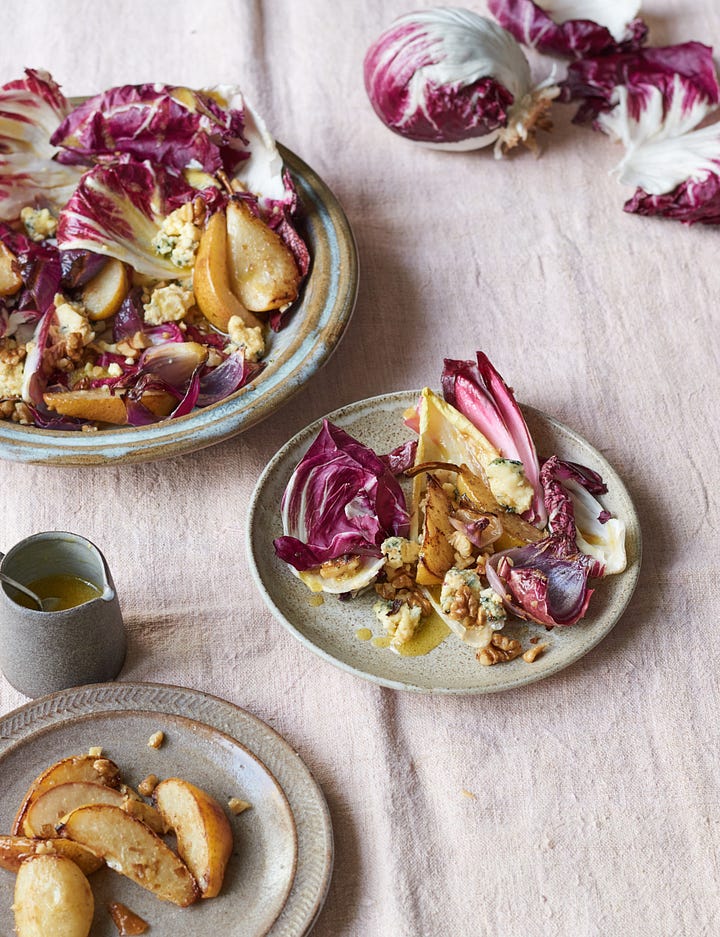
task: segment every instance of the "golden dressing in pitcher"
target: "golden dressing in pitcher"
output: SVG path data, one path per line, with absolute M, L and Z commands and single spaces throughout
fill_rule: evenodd
M 92 583 L 75 576 L 64 574 L 55 574 L 42 577 L 26 584 L 29 589 L 42 599 L 52 599 L 50 611 L 60 611 L 79 606 L 101 596 L 103 591 Z M 16 603 L 30 609 L 37 609 L 36 605 L 30 597 L 17 591 L 13 599 Z

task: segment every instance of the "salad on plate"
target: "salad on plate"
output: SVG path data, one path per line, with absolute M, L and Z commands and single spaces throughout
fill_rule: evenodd
M 536 632 L 527 647 L 503 630 L 507 622 L 520 620 L 558 630 L 579 624 L 588 611 L 596 581 L 626 569 L 626 521 L 611 515 L 597 498 L 608 491 L 600 475 L 592 469 L 550 453 L 540 456 L 513 393 L 485 354 L 478 351 L 475 361 L 445 360 L 441 395 L 425 387 L 415 405 L 403 414 L 410 438 L 389 454 L 379 454 L 327 420 L 291 475 L 281 503 L 283 535 L 274 540 L 275 553 L 314 594 L 329 593 L 345 601 L 373 590 L 376 594 L 367 630 L 374 643 L 405 655 L 411 643 L 430 650 L 451 634 L 473 650 L 481 665 L 493 665 L 521 657 L 531 664 L 547 649 Z
M 156 83 L 113 88 L 73 106 L 47 72 L 27 68 L 25 77 L 0 87 L 0 418 L 22 424 L 54 429 L 91 431 L 111 425 L 143 425 L 185 414 L 228 397 L 260 374 L 272 332 L 283 328 L 311 263 L 307 248 L 295 227 L 297 193 L 271 135 L 238 88 L 226 85 L 200 91 Z

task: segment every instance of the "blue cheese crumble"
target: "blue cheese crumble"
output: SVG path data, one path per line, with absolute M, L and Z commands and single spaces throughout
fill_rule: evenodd
M 386 539 L 381 546 L 381 550 L 386 559 L 386 565 L 394 569 L 398 569 L 407 564 L 412 564 L 416 562 L 419 556 L 420 547 L 419 544 L 402 537 L 395 536 Z
M 416 632 L 421 623 L 422 609 L 418 606 L 412 606 L 403 602 L 377 601 L 373 607 L 376 618 L 382 625 L 385 631 L 391 637 L 390 646 L 396 648 L 408 642 Z
M 531 506 L 534 494 L 532 486 L 526 476 L 522 462 L 504 458 L 497 458 L 490 462 L 486 467 L 488 483 L 494 496 L 500 505 L 519 514 L 525 513 Z
M 184 319 L 189 309 L 195 304 L 194 292 L 176 283 L 165 284 L 161 282 L 152 292 L 148 303 L 143 305 L 145 322 L 151 325 L 160 325 L 171 322 L 177 322 Z
M 58 223 L 57 218 L 46 208 L 38 209 L 28 206 L 21 210 L 20 216 L 28 236 L 33 242 L 40 242 L 46 239 L 56 237 Z
M 152 240 L 153 247 L 160 256 L 168 258 L 174 265 L 184 268 L 193 266 L 203 230 L 193 221 L 193 203 L 187 203 L 167 216 L 164 220 L 160 230 Z

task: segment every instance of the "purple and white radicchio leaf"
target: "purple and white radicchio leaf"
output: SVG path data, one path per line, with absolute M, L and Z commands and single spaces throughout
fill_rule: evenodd
M 379 456 L 381 460 L 385 463 L 394 476 L 401 475 L 408 469 L 414 465 L 417 451 L 417 439 L 411 439 L 399 445 L 388 454 Z
M 484 353 L 476 352 L 477 362 L 445 359 L 441 381 L 445 400 L 462 413 L 487 439 L 501 454 L 504 459 L 522 462 L 525 477 L 533 491 L 531 507 L 524 515 L 528 521 L 542 528 L 547 520 L 540 477 L 540 468 L 535 446 L 524 418 L 510 389 Z
M 197 169 L 212 174 L 222 169 L 232 174 L 240 160 L 247 157 L 246 141 L 243 136 L 244 118 L 242 109 L 225 109 L 210 93 L 159 84 L 117 86 L 88 99 L 73 110 L 53 134 L 52 144 L 63 149 L 58 158 L 62 163 L 91 165 L 95 162 L 114 158 L 119 154 L 127 154 L 139 161 L 147 160 L 179 172 L 188 169 Z
M 647 35 L 648 27 L 637 15 L 641 5 L 639 0 L 534 0 L 489 0 L 488 9 L 517 41 L 547 54 L 575 58 L 605 54 L 625 49 L 634 49 L 642 45 Z
M 695 127 L 720 102 L 720 88 L 711 48 L 698 42 L 689 42 L 665 47 L 654 47 L 584 59 L 569 65 L 566 78 L 561 85 L 562 102 L 580 101 L 581 105 L 574 119 L 576 123 L 596 121 L 599 115 L 611 113 L 622 100 L 622 109 L 613 119 L 595 123 L 595 127 L 614 136 L 626 144 L 635 143 L 654 136 L 665 124 L 669 124 L 675 136 Z
M 55 316 L 55 307 L 52 303 L 47 309 L 38 323 L 32 339 L 27 348 L 27 353 L 24 363 L 21 397 L 26 403 L 38 406 L 43 405 L 43 394 L 47 385 L 48 377 L 44 367 L 44 357 L 50 336 L 50 329 Z
M 283 496 L 281 505 L 284 535 L 274 541 L 275 551 L 281 559 L 299 571 L 312 569 L 327 561 L 348 555 L 381 556 L 380 544 L 389 536 L 408 536 L 409 518 L 402 490 L 390 471 L 373 451 L 325 419 L 320 432 L 293 473 Z
M 565 99 L 583 98 L 584 103 L 575 119 L 596 118 L 593 125 L 624 144 L 625 155 L 615 170 L 622 184 L 635 187 L 635 195 L 624 205 L 626 212 L 667 217 L 687 223 L 720 224 L 720 121 L 701 126 L 710 115 L 717 116 L 720 88 L 711 48 L 696 42 L 689 43 L 588 60 L 571 65 L 564 90 Z
M 387 127 L 402 136 L 431 147 L 464 150 L 481 148 L 496 143 L 496 156 L 522 141 L 533 146 L 535 124 L 542 126 L 543 118 L 558 90 L 549 79 L 533 87 L 529 64 L 521 48 L 508 32 L 490 20 L 465 9 L 440 7 L 402 15 L 370 46 L 364 61 L 365 88 L 376 114 Z
M 58 230 L 58 243 L 62 250 L 83 249 L 114 257 L 132 266 L 139 272 L 156 279 L 189 279 L 192 273 L 192 267 L 179 267 L 156 252 L 153 242 L 166 216 L 198 194 L 182 176 L 146 161 L 141 163 L 126 157 L 111 164 L 96 166 L 85 174 L 72 197 L 60 215 Z
M 593 495 L 605 493 L 607 489 L 599 475 L 586 467 L 560 460 L 554 456 L 543 465 L 542 476 L 548 498 L 570 497 L 572 506 L 574 540 L 581 552 L 594 558 L 603 565 L 603 576 L 623 572 L 627 566 L 625 545 L 626 523 L 607 512 Z M 555 532 L 552 515 L 550 528 Z
M 25 69 L 25 78 L 10 82 L 0 88 L 0 219 L 11 221 L 18 219 L 23 207 L 42 200 L 58 209 L 67 202 L 80 177 L 78 169 L 61 165 L 53 158 L 58 150 L 50 144 L 51 136 L 70 110 L 70 105 L 50 75 L 42 70 Z

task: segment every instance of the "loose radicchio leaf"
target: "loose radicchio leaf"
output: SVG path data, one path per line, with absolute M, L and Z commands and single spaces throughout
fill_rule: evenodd
M 533 500 L 530 510 L 524 514 L 528 521 L 540 527 L 545 525 L 546 516 L 540 480 L 540 469 L 535 446 L 524 418 L 510 389 L 484 353 L 476 352 L 477 365 L 471 361 L 445 359 L 441 381 L 445 400 L 467 418 L 506 459 L 522 462 L 525 476 L 533 490 Z
M 640 47 L 646 39 L 648 27 L 637 15 L 640 9 L 639 0 L 616 0 L 612 4 L 606 0 L 489 0 L 488 9 L 517 41 L 547 54 L 571 58 L 580 58 Z
M 624 205 L 627 212 L 649 215 L 660 215 L 689 223 L 720 223 L 720 122 L 717 118 L 720 89 L 711 49 L 699 43 L 686 44 L 578 63 L 571 67 L 567 86 L 569 95 L 584 96 L 586 100 L 580 114 L 596 115 L 595 126 L 624 143 L 625 155 L 616 169 L 620 183 L 636 187 L 636 194 Z M 715 122 L 696 129 L 710 114 L 716 117 Z
M 61 287 L 70 290 L 79 289 L 88 283 L 108 263 L 108 258 L 87 250 L 77 249 L 75 250 L 64 250 L 60 251 L 61 269 Z
M 613 135 L 627 142 L 655 134 L 670 112 L 679 123 L 676 132 L 696 126 L 720 100 L 720 89 L 711 48 L 696 41 L 664 47 L 652 47 L 582 60 L 569 65 L 566 78 L 561 84 L 560 100 L 564 102 L 581 101 L 581 106 L 573 121 L 579 123 L 596 120 L 600 114 L 612 111 L 620 100 L 620 88 L 624 88 L 626 99 L 624 119 L 638 125 L 634 133 L 616 128 Z M 595 127 L 606 132 L 613 132 L 613 125 L 603 122 Z
M 242 109 L 224 109 L 209 93 L 159 84 L 115 87 L 89 99 L 74 109 L 56 130 L 50 142 L 63 149 L 58 158 L 62 163 L 90 165 L 96 161 L 127 154 L 139 161 L 147 160 L 179 172 L 188 167 L 214 173 L 221 169 L 232 174 L 240 161 L 248 156 L 243 135 L 244 118 Z
M 572 506 L 572 524 L 571 535 L 581 552 L 593 557 L 603 565 L 603 576 L 622 572 L 626 567 L 625 535 L 626 524 L 605 510 L 593 495 L 605 493 L 607 488 L 598 474 L 589 468 L 561 460 L 554 456 L 543 465 L 542 475 L 547 497 L 554 497 L 555 503 L 560 498 L 570 498 Z M 556 525 L 551 517 L 551 528 L 555 533 Z M 554 489 L 554 496 L 548 495 Z
M 55 316 L 55 307 L 52 303 L 44 313 L 38 323 L 24 363 L 22 390 L 21 395 L 24 402 L 37 406 L 41 406 L 43 402 L 43 393 L 47 385 L 49 375 L 45 372 L 44 357 L 50 336 L 50 329 Z
M 493 22 L 470 11 L 456 8 L 436 8 L 403 15 L 370 46 L 364 61 L 365 87 L 374 110 L 385 125 L 398 134 L 421 143 L 442 148 L 472 149 L 487 146 L 500 139 L 509 147 L 522 140 L 531 143 L 534 123 L 542 116 L 558 90 L 542 84 L 533 89 L 529 64 L 522 51 L 510 34 Z
M 0 222 L 0 239 L 16 257 L 20 276 L 23 282 L 24 290 L 18 301 L 18 309 L 23 310 L 34 310 L 39 318 L 53 304 L 54 298 L 59 289 L 61 277 L 61 262 L 60 253 L 54 244 L 33 242 L 23 234 L 12 229 L 6 224 Z
M 146 161 L 140 163 L 126 157 L 115 163 L 96 166 L 85 174 L 65 209 L 61 212 L 58 229 L 58 244 L 63 250 L 84 249 L 111 256 L 131 265 L 139 272 L 156 279 L 189 279 L 193 267 L 181 268 L 157 253 L 152 242 L 160 230 L 164 218 L 171 212 L 199 194 L 181 175 Z
M 53 158 L 58 151 L 50 143 L 51 135 L 70 110 L 69 104 L 49 74 L 41 70 L 25 69 L 25 78 L 8 83 L 0 88 L 0 219 L 12 221 L 18 218 L 23 207 L 41 200 L 58 209 L 66 203 L 80 178 L 80 171 L 71 167 L 64 167 Z
M 322 429 L 293 473 L 282 499 L 283 536 L 274 541 L 276 553 L 284 561 L 300 571 L 314 568 L 329 560 L 350 554 L 381 557 L 381 543 L 390 535 L 407 536 L 409 519 L 402 490 L 392 474 L 374 452 L 338 427 L 324 419 Z
M 403 474 L 408 469 L 414 465 L 417 451 L 417 439 L 411 439 L 400 445 L 386 455 L 379 456 L 383 462 L 395 476 Z

